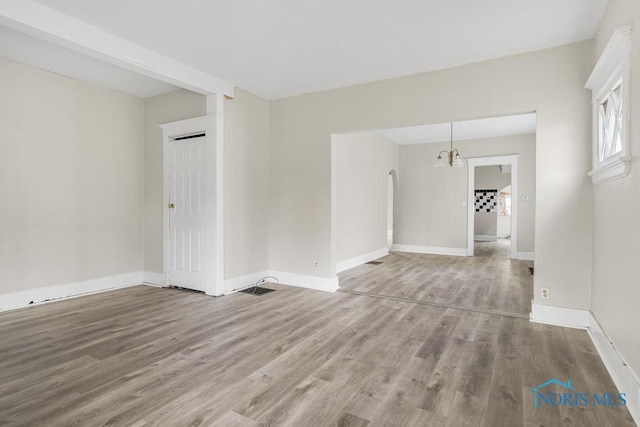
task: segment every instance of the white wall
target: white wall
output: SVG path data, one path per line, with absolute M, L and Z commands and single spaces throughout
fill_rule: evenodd
M 500 166 L 496 165 L 497 166 L 481 166 L 475 168 L 475 189 L 495 189 L 499 191 L 511 184 L 511 173 L 503 173 Z M 535 156 L 533 151 L 531 160 L 532 164 L 532 168 L 535 161 Z M 535 175 L 525 178 L 526 179 L 535 180 Z M 532 144 L 535 144 L 535 136 L 532 139 Z M 535 170 L 530 171 L 535 173 Z M 528 159 L 522 159 L 526 161 Z
M 398 213 L 395 244 L 464 249 L 467 244 L 467 207 L 461 202 L 467 198 L 468 168 L 434 168 L 433 163 L 446 143 L 432 143 L 400 146 L 400 150 L 399 203 L 401 208 Z M 518 252 L 534 252 L 534 224 L 536 200 L 536 135 L 519 135 L 505 137 L 465 141 L 457 141 L 453 143 L 465 158 L 519 154 L 519 180 L 520 194 L 530 196 L 528 201 L 518 200 Z
M 232 278 L 268 269 L 268 236 L 269 194 L 269 103 L 241 89 L 236 89 L 234 100 L 225 100 L 224 107 L 225 153 L 224 174 L 225 197 L 224 204 L 225 230 L 225 278 Z
M 596 62 L 616 27 L 633 24 L 632 46 L 633 52 L 631 71 L 630 128 L 630 148 L 633 159 L 630 175 L 624 178 L 604 183 L 593 185 L 594 192 L 593 257 L 592 270 L 593 279 L 591 308 L 595 316 L 636 375 L 640 377 L 640 341 L 636 324 L 640 324 L 640 288 L 637 271 L 633 267 L 637 264 L 640 251 L 640 224 L 639 220 L 640 204 L 640 164 L 637 159 L 640 154 L 640 59 L 640 3 L 636 0 L 611 0 L 595 40 L 595 54 L 592 64 Z
M 486 238 L 490 238 L 491 241 L 496 241 L 497 237 L 497 213 L 493 212 L 489 213 L 487 212 L 476 212 L 474 216 L 474 236 L 479 237 Z
M 466 207 L 461 204 L 467 197 L 467 168 L 433 167 L 439 152 L 448 144 L 444 143 L 405 145 L 400 147 L 399 198 L 400 211 L 398 211 L 397 226 L 395 232 L 395 244 L 402 245 L 455 248 L 466 248 L 466 226 L 467 216 Z M 466 156 L 462 143 L 456 142 L 456 146 Z
M 337 238 L 336 242 L 337 260 L 339 262 L 379 250 L 387 248 L 388 204 L 388 193 L 389 173 L 393 170 L 397 172 L 399 167 L 399 149 L 397 145 L 374 133 L 365 132 L 336 135 L 335 139 L 336 159 L 336 220 Z
M 498 215 L 497 220 L 496 233 L 497 237 L 509 237 L 511 234 L 511 216 Z
M 143 103 L 141 99 L 5 60 L 0 58 L 0 184 L 2 237 L 0 241 L 0 293 L 9 293 L 56 285 L 62 285 L 115 275 L 141 271 L 143 263 Z
M 157 273 L 163 272 L 163 151 L 163 131 L 158 125 L 205 115 L 206 111 L 206 98 L 202 95 L 186 90 L 181 89 L 143 100 L 145 111 L 144 118 L 144 175 L 145 179 L 144 202 L 144 270 L 148 272 Z
M 537 173 L 536 184 L 536 272 L 534 285 L 536 300 L 541 286 L 549 288 L 553 299 L 544 302 L 560 306 L 582 309 L 589 307 L 590 272 L 583 267 L 591 262 L 592 187 L 585 176 L 590 167 L 590 152 L 584 148 L 590 142 L 590 94 L 583 86 L 592 66 L 593 46 L 590 41 L 428 73 L 278 100 L 271 103 L 270 150 L 271 162 L 270 231 L 275 238 L 270 238 L 270 263 L 275 269 L 327 278 L 335 277 L 332 254 L 331 171 L 331 134 L 370 129 L 389 128 L 537 111 L 536 165 L 543 173 Z M 464 248 L 464 241 L 456 234 L 452 243 Z M 319 268 L 314 268 L 314 260 L 320 260 Z

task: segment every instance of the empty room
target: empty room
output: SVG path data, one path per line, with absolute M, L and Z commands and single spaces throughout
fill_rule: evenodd
M 334 1 L 196 1 L 0 0 L 0 309 L 0 426 L 85 426 L 640 426 L 640 284 L 633 269 L 640 250 L 640 176 L 635 160 L 640 152 L 640 4 L 636 0 Z

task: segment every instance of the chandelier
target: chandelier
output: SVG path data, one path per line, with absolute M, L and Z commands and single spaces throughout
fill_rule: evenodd
M 446 156 L 450 167 L 463 167 L 464 165 L 461 157 L 459 153 L 458 149 L 453 147 L 453 124 L 451 121 L 450 142 L 450 149 L 441 151 L 438 156 L 434 167 L 444 167 L 446 166 L 443 160 L 443 154 Z

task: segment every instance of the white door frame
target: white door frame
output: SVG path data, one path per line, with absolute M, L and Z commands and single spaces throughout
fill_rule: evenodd
M 171 169 L 169 151 L 169 145 L 173 138 L 205 132 L 205 148 L 205 255 L 204 272 L 205 294 L 210 295 L 223 295 L 225 291 L 224 284 L 223 205 L 223 150 L 217 134 L 217 115 L 208 115 L 200 117 L 173 122 L 160 125 L 163 130 L 163 186 L 164 190 L 163 201 L 163 271 L 167 278 L 167 283 L 170 283 L 169 272 L 169 173 Z
M 397 229 L 396 224 L 398 216 L 397 208 L 398 204 L 397 200 L 398 198 L 398 179 L 396 170 L 390 169 L 388 176 L 388 180 L 391 179 L 392 190 L 391 195 L 391 204 L 392 202 L 391 211 L 392 213 L 391 236 L 389 236 L 389 231 L 387 228 L 387 243 L 389 243 L 389 237 L 391 237 L 391 244 L 389 247 L 390 251 L 393 245 L 394 235 Z M 388 211 L 390 206 L 387 206 Z M 389 200 L 386 202 L 389 203 Z M 387 222 L 388 224 L 388 217 Z
M 511 227 L 510 250 L 510 258 L 514 259 L 518 259 L 518 255 L 517 244 L 518 240 L 517 229 L 518 207 L 518 160 L 519 154 L 510 155 L 474 158 L 467 158 L 468 170 L 468 187 L 467 206 L 468 210 L 467 217 L 468 222 L 467 231 L 467 256 L 474 256 L 474 226 L 475 204 L 475 168 L 482 166 L 511 165 L 511 184 L 512 188 L 511 195 Z

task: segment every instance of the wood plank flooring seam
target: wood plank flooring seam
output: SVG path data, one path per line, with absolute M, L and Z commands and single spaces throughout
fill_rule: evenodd
M 511 317 L 529 320 L 529 316 L 517 313 L 491 310 L 477 309 L 466 307 L 455 306 L 448 304 L 410 299 L 399 297 L 355 291 L 346 289 L 338 289 L 338 292 L 381 299 L 391 300 L 409 303 L 438 307 L 443 308 L 487 314 Z

